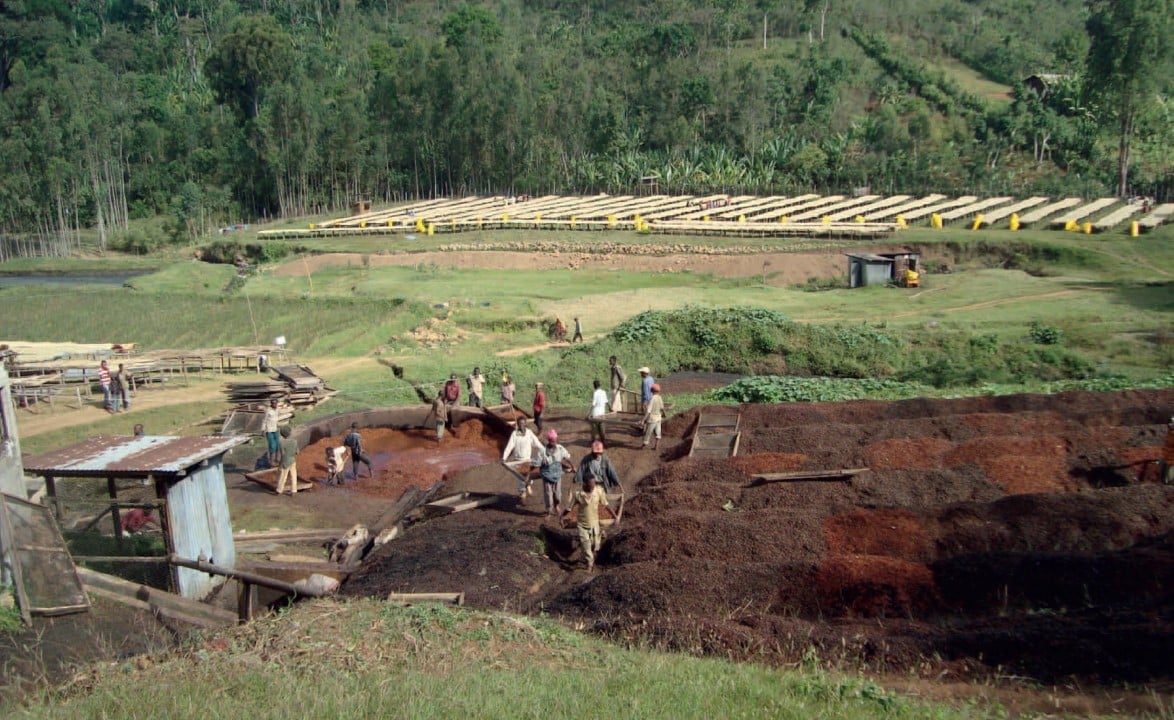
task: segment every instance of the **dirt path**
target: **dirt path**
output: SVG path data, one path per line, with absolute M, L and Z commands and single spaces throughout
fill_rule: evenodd
M 374 267 L 432 265 L 452 269 L 547 270 L 560 269 L 610 269 L 637 272 L 694 272 L 723 277 L 752 277 L 767 274 L 769 284 L 780 285 L 804 282 L 810 277 L 834 277 L 844 274 L 845 268 L 842 253 L 835 248 L 822 251 L 785 253 L 775 252 L 733 254 L 671 253 L 660 255 L 570 252 L 470 251 L 463 250 L 369 255 L 354 253 L 331 253 L 294 260 L 275 267 L 273 274 L 280 277 L 301 276 L 331 267 Z
M 132 419 L 143 410 L 170 407 L 224 398 L 221 392 L 224 382 L 263 377 L 255 374 L 231 375 L 206 374 L 185 386 L 181 381 L 161 387 L 141 388 L 132 399 L 130 410 L 116 417 Z M 28 409 L 19 409 L 16 414 L 21 437 L 31 437 L 65 428 L 96 423 L 112 416 L 102 408 L 101 395 L 96 393 L 90 396 L 83 396 L 82 407 L 78 408 L 75 400 L 60 401 L 51 409 L 46 405 L 35 406 L 35 412 Z M 361 366 L 377 364 L 375 357 L 316 358 L 310 364 L 312 369 L 326 377 Z
M 112 417 L 102 408 L 102 396 L 98 393 L 88 397 L 83 395 L 83 406 L 79 409 L 73 401 L 57 404 L 51 411 L 46 404 L 38 406 L 35 413 L 25 408 L 17 411 L 17 419 L 20 435 L 26 438 L 61 429 L 100 422 L 104 418 Z M 131 400 L 131 409 L 118 416 L 132 418 L 142 410 L 206 401 L 219 393 L 219 389 L 206 381 L 198 381 L 190 386 L 171 386 L 160 388 L 141 389 Z

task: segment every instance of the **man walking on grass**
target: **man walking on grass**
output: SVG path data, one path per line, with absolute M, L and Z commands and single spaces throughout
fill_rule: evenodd
M 612 394 L 612 403 L 611 408 L 613 412 L 618 412 L 622 411 L 621 391 L 626 386 L 626 374 L 622 368 L 618 363 L 616 356 L 612 355 L 608 359 L 610 375 L 610 386 Z
M 471 375 L 466 378 L 466 382 L 469 392 L 471 406 L 479 408 L 483 407 L 483 391 L 485 383 L 485 379 L 481 372 L 479 367 L 475 367 Z
M 98 377 L 103 396 L 103 407 L 108 412 L 113 412 L 112 401 L 111 378 L 111 374 L 106 360 L 101 360 L 98 372 Z
M 124 410 L 129 411 L 130 407 L 130 395 L 134 389 L 134 382 L 133 377 L 130 371 L 125 369 L 124 363 L 119 363 L 117 374 L 120 379 L 121 385 L 120 395 L 122 404 Z

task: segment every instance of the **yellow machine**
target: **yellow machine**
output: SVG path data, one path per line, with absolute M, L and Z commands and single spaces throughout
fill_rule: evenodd
M 911 267 L 910 267 L 905 270 L 903 278 L 903 286 L 907 288 L 914 288 L 920 286 L 920 274 Z

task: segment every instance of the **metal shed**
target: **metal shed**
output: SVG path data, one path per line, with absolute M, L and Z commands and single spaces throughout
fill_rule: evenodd
M 906 269 L 920 270 L 920 252 L 900 252 L 898 253 L 846 253 L 849 265 L 849 283 L 851 288 L 873 285 L 884 285 L 903 276 Z
M 122 534 L 116 483 L 117 478 L 153 481 L 168 553 L 191 559 L 202 557 L 221 567 L 235 568 L 235 554 L 223 467 L 223 453 L 249 440 L 244 437 L 97 436 L 67 448 L 24 459 L 25 472 L 45 477 L 49 497 L 60 519 L 62 510 L 55 480 L 62 478 L 105 478 L 112 502 L 111 509 L 116 537 Z M 202 599 L 225 579 L 189 568 L 172 566 L 172 579 L 176 592 L 187 598 Z
M 853 288 L 872 285 L 885 285 L 893 275 L 894 260 L 891 258 L 869 253 L 848 253 L 849 275 L 849 286 Z

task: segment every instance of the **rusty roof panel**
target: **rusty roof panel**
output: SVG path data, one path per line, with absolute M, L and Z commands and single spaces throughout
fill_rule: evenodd
M 185 475 L 189 468 L 247 441 L 245 437 L 96 436 L 75 445 L 49 453 L 24 457 L 24 470 L 29 473 L 59 477 L 114 476 Z

